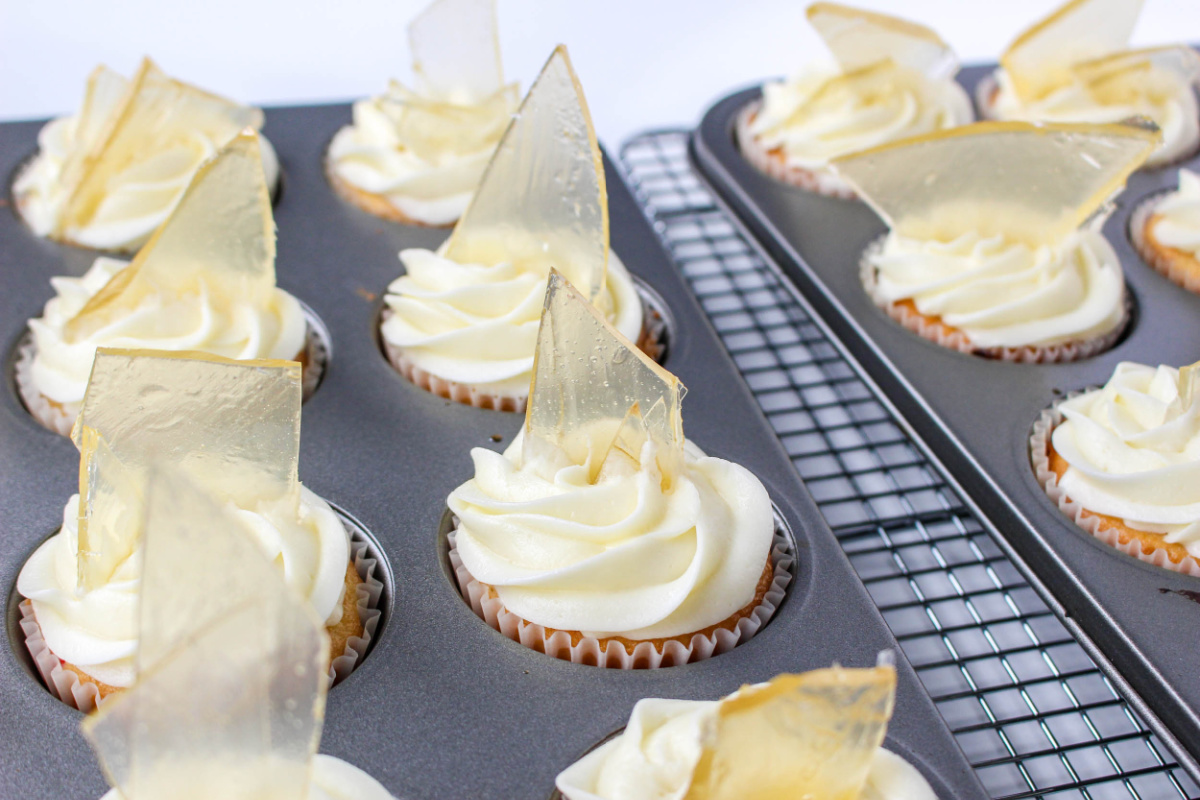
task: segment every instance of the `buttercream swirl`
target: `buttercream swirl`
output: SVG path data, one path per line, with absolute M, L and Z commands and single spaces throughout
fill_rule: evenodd
M 635 706 L 626 730 L 559 774 L 555 783 L 567 800 L 681 800 L 687 795 L 694 771 L 703 753 L 704 731 L 714 725 L 720 701 L 688 701 L 650 698 L 639 701 Z M 936 795 L 921 774 L 905 760 L 880 747 L 873 757 L 867 783 L 858 800 L 936 800 Z
M 361 769 L 347 762 L 328 755 L 315 754 L 311 763 L 310 782 L 308 789 L 307 800 L 397 800 L 381 784 Z M 105 794 L 100 800 L 123 800 L 123 796 L 115 787 Z M 221 769 L 218 765 L 212 769 Z M 220 797 L 211 800 L 222 800 Z
M 444 379 L 470 385 L 503 396 L 525 396 L 529 390 L 538 328 L 549 278 L 546 266 L 507 262 L 494 265 L 460 264 L 430 250 L 406 249 L 399 254 L 407 272 L 389 286 L 385 301 L 391 313 L 382 326 L 383 339 L 401 349 L 420 369 Z M 643 326 L 642 304 L 630 275 L 615 253 L 609 253 L 606 287 L 599 304 L 609 321 L 625 336 L 636 344 Z
M 483 99 L 429 100 L 394 82 L 385 94 L 359 101 L 353 105 L 353 123 L 337 132 L 328 149 L 329 168 L 342 180 L 363 191 L 383 197 L 405 217 L 432 225 L 446 225 L 461 217 L 517 106 L 516 85 L 508 86 Z
M 601 471 L 595 483 L 588 482 L 588 467 L 546 457 L 522 459 L 522 436 L 502 454 L 483 448 L 473 449 L 474 477 L 452 491 L 447 504 L 459 520 L 456 547 L 464 565 L 478 581 L 494 587 L 507 609 L 533 623 L 598 637 L 620 636 L 636 640 L 671 637 L 695 632 L 723 621 L 751 602 L 769 557 L 774 529 L 772 506 L 763 485 L 741 466 L 702 454 L 694 445 L 685 448 L 684 463 L 665 492 L 653 442 L 647 442 L 638 464 L 629 458 Z
M 57 277 L 50 279 L 56 295 L 47 302 L 41 317 L 28 321 L 37 347 L 31 376 L 40 394 L 66 407 L 81 402 L 84 396 L 97 347 L 178 351 L 195 350 L 234 359 L 274 358 L 295 359 L 305 348 L 308 325 L 298 300 L 277 287 L 265 307 L 247 303 L 227 307 L 205 293 L 175 297 L 151 296 L 130 312 L 79 341 L 71 341 L 64 332 L 67 324 L 127 263 L 101 256 L 81 278 Z
M 992 98 L 983 100 L 990 109 L 990 115 L 1003 120 L 1038 121 L 1061 123 L 1114 123 L 1139 115 L 1152 119 L 1161 129 L 1163 141 L 1145 163 L 1154 166 L 1173 162 L 1189 155 L 1200 142 L 1200 112 L 1193 87 L 1158 67 L 1152 67 L 1149 73 L 1137 83 L 1127 82 L 1131 90 L 1122 94 L 1119 102 L 1102 102 L 1081 82 L 1067 84 L 1054 90 L 1037 100 L 1025 101 L 1017 94 L 1011 78 L 1002 67 L 995 72 L 996 90 Z
M 177 141 L 169 149 L 148 153 L 108 180 L 105 196 L 86 225 L 66 227 L 63 237 L 76 244 L 103 250 L 134 251 L 141 247 L 172 212 L 199 167 L 214 156 L 229 140 L 215 140 L 202 131 L 192 131 L 188 136 Z M 38 236 L 49 236 L 55 229 L 69 195 L 61 180 L 64 164 L 71 155 L 94 144 L 80 130 L 77 116 L 56 118 L 45 125 L 38 134 L 39 151 L 36 157 L 18 176 L 13 185 L 13 192 L 24 220 Z M 274 187 L 278 178 L 278 160 L 270 143 L 260 135 L 259 143 L 267 186 Z M 96 95 L 95 101 L 115 103 L 121 96 Z M 102 112 L 106 117 L 115 107 Z
M 1131 529 L 1164 534 L 1167 542 L 1183 544 L 1191 556 L 1200 558 L 1200 399 L 1181 386 L 1180 370 L 1166 366 L 1153 367 L 1122 361 L 1104 388 L 1090 391 L 1058 405 L 1065 420 L 1054 429 L 1051 441 L 1054 449 L 1070 465 L 1058 484 L 1068 497 L 1090 511 L 1122 519 Z
M 1114 249 L 1098 231 L 1081 228 L 1056 245 L 1034 247 L 999 236 L 987 237 L 968 232 L 950 241 L 920 240 L 889 233 L 881 249 L 868 251 L 867 262 L 875 271 L 875 297 L 890 304 L 909 299 L 923 316 L 940 318 L 942 322 L 965 333 L 973 345 L 986 348 L 1000 347 L 1045 346 L 1093 338 L 1113 331 L 1125 317 L 1123 272 Z
M 749 129 L 769 149 L 781 148 L 788 163 L 812 170 L 821 170 L 838 156 L 914 136 L 971 123 L 974 115 L 968 94 L 951 78 L 933 79 L 911 68 L 885 63 L 864 80 L 846 81 L 835 67 L 809 66 L 791 79 L 764 84 L 762 105 Z
M 107 583 L 89 591 L 79 592 L 77 578 L 79 494 L 75 495 L 65 504 L 61 531 L 42 544 L 22 567 L 17 584 L 18 593 L 30 600 L 48 648 L 55 656 L 79 667 L 100 681 L 116 687 L 129 687 L 134 683 L 137 640 L 137 605 L 140 588 L 140 546 L 115 568 Z M 301 486 L 298 516 L 292 520 L 271 507 L 249 508 L 228 507 L 246 525 L 265 555 L 281 570 L 287 583 L 310 601 L 318 615 L 332 625 L 340 621 L 347 566 L 351 555 L 346 530 L 337 515 L 321 497 Z
M 1178 190 L 1167 195 L 1155 205 L 1154 212 L 1156 219 L 1153 229 L 1153 236 L 1164 245 L 1200 257 L 1200 175 L 1192 171 L 1181 169 L 1179 173 L 1179 183 Z

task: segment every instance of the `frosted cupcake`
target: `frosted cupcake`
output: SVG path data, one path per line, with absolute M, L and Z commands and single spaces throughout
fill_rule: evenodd
M 165 76 L 152 61 L 145 58 L 131 81 L 100 65 L 90 76 L 82 108 L 74 115 L 53 120 L 38 133 L 39 153 L 18 175 L 12 187 L 18 211 L 35 234 L 82 247 L 119 252 L 135 252 L 172 213 L 197 170 L 245 128 L 262 129 L 263 113 L 258 109 L 237 104 Z M 269 142 L 260 140 L 267 186 L 276 186 L 279 165 Z
M 796 675 L 780 675 L 767 684 L 749 685 L 718 701 L 647 699 L 637 702 L 625 730 L 561 773 L 555 781 L 565 800 L 677 800 L 685 797 L 712 800 L 742 800 L 748 797 L 832 797 L 862 800 L 937 800 L 934 791 L 916 768 L 881 746 L 894 703 L 895 671 L 887 666 L 869 670 L 833 668 Z
M 1200 293 L 1200 175 L 1192 171 L 1180 169 L 1178 190 L 1149 200 L 1138 208 L 1131 221 L 1131 235 L 1133 242 L 1146 262 L 1177 284 L 1193 292 Z
M 959 65 L 953 51 L 932 30 L 905 20 L 822 1 L 809 6 L 806 15 L 837 61 L 834 65 L 810 65 L 789 80 L 764 84 L 762 103 L 751 106 L 738 119 L 738 142 L 743 153 L 759 169 L 780 180 L 818 193 L 849 198 L 854 196 L 853 189 L 828 168 L 831 161 L 839 156 L 897 140 L 970 123 L 974 118 L 969 97 L 954 80 Z
M 1035 125 L 1027 123 L 981 123 L 840 158 L 833 166 L 886 221 L 891 232 L 866 250 L 861 263 L 863 284 L 874 302 L 901 325 L 943 346 L 969 354 L 1020 362 L 1057 362 L 1089 357 L 1113 345 L 1130 319 L 1124 277 L 1116 252 L 1100 232 L 1107 202 L 1158 143 L 1157 132 L 1129 125 Z
M 979 102 L 985 116 L 1001 119 L 1079 123 L 1115 123 L 1138 115 L 1154 120 L 1164 137 L 1145 165 L 1156 166 L 1181 160 L 1195 151 L 1200 141 L 1200 120 L 1194 86 L 1200 71 L 1200 56 L 1184 44 L 1134 50 L 1127 47 L 1142 6 L 1142 0 L 1071 0 L 1023 32 L 1000 58 L 1001 65 L 990 79 L 980 83 Z
M 300 409 L 300 368 L 295 362 L 233 361 L 197 354 L 100 350 L 74 436 L 81 453 L 80 490 L 64 507 L 62 528 L 35 551 L 18 574 L 17 590 L 27 601 L 22 607 L 27 645 L 49 687 L 61 699 L 85 711 L 134 682 L 139 601 L 144 605 L 142 485 L 150 462 L 172 462 L 200 482 L 250 534 L 250 538 L 325 623 L 337 677 L 348 672 L 365 653 L 379 612 L 373 610 L 380 586 L 362 562 L 363 546 L 351 544 L 345 526 L 326 502 L 300 484 L 297 475 Z
M 384 94 L 354 103 L 352 124 L 338 131 L 328 149 L 326 168 L 331 184 L 340 196 L 371 214 L 402 223 L 437 226 L 451 225 L 462 215 L 519 103 L 517 85 L 504 83 L 499 49 L 494 0 L 436 0 L 408 28 L 417 88 L 412 91 L 394 80 Z
M 750 472 L 735 464 L 708 456 L 684 440 L 680 412 L 684 386 L 620 335 L 559 273 L 553 273 L 539 330 L 535 371 L 523 434 L 502 454 L 481 447 L 472 450 L 475 476 L 451 492 L 448 504 L 457 521 L 449 553 L 463 597 L 490 626 L 531 648 L 578 663 L 625 668 L 653 668 L 700 660 L 725 651 L 753 636 L 768 620 L 783 597 L 791 561 L 775 528 L 772 506 L 764 487 Z
M 409 380 L 434 394 L 482 408 L 522 412 L 527 401 L 540 313 L 551 266 L 566 274 L 626 337 L 654 350 L 655 332 L 628 271 L 610 251 L 607 198 L 602 159 L 583 95 L 565 49 L 560 46 L 548 60 L 495 154 L 472 203 L 446 243 L 438 251 L 406 250 L 399 254 L 407 272 L 388 287 L 381 329 L 382 343 L 391 363 Z
M 1031 441 L 1031 456 L 1037 478 L 1053 501 L 1084 530 L 1126 554 L 1161 567 L 1200 577 L 1200 373 L 1197 365 L 1181 369 L 1121 362 L 1105 386 L 1069 398 L 1044 413 L 1035 426 Z
M 84 397 L 95 351 L 100 347 L 205 352 L 233 359 L 271 358 L 300 361 L 305 368 L 306 391 L 314 390 L 323 369 L 325 347 L 297 299 L 275 286 L 275 235 L 270 203 L 259 154 L 259 138 L 253 132 L 237 136 L 211 161 L 201 168 L 169 218 L 130 264 L 101 256 L 81 278 L 52 278 L 56 295 L 47 302 L 41 317 L 28 321 L 31 337 L 22 348 L 16 368 L 17 387 L 28 410 L 46 427 L 64 435 L 69 433 Z
M 189 798 L 307 798 L 311 800 L 396 800 L 382 785 L 352 764 L 315 753 L 320 740 L 328 683 L 328 638 L 311 605 L 295 593 L 278 569 L 254 546 L 250 529 L 199 483 L 169 464 L 151 461 L 139 482 L 145 500 L 143 512 L 146 552 L 142 569 L 144 601 L 137 614 L 136 682 L 83 721 L 81 727 L 113 788 L 103 799 L 179 797 L 183 786 Z

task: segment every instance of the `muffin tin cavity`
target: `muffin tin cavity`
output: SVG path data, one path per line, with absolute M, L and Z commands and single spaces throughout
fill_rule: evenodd
M 333 507 L 346 530 L 350 545 L 350 559 L 361 582 L 356 588 L 358 614 L 363 627 L 363 635 L 349 638 L 343 652 L 332 658 L 329 671 L 331 688 L 346 680 L 367 658 L 386 628 L 394 590 L 393 576 L 380 545 L 361 523 L 339 508 Z M 97 706 L 96 692 L 63 666 L 46 646 L 29 601 L 20 595 L 15 580 L 8 593 L 5 617 L 9 644 L 16 659 L 28 675 L 52 695 L 67 705 L 86 712 Z M 57 530 L 37 545 L 59 534 Z

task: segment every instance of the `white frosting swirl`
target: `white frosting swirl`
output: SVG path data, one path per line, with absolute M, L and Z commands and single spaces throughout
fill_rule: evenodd
M 636 640 L 671 637 L 695 632 L 723 621 L 751 602 L 769 557 L 774 528 L 772 505 L 762 484 L 741 466 L 705 455 L 692 445 L 685 449 L 684 465 L 664 492 L 653 441 L 647 443 L 638 464 L 629 459 L 602 470 L 595 484 L 588 483 L 588 467 L 545 458 L 522 459 L 522 436 L 502 454 L 483 448 L 472 449 L 475 476 L 451 492 L 447 505 L 459 520 L 456 545 L 464 565 L 477 580 L 494 587 L 507 609 L 533 623 L 598 637 L 620 636 Z
M 416 95 L 394 82 L 386 94 L 354 103 L 352 124 L 340 130 L 331 142 L 328 154 L 329 166 L 339 178 L 364 191 L 383 197 L 409 219 L 432 225 L 450 224 L 462 215 L 518 105 L 514 85 L 476 102 L 464 98 L 462 102 L 435 101 Z M 421 107 L 435 102 L 446 103 L 458 113 L 434 114 Z
M 420 368 L 438 377 L 504 396 L 526 396 L 531 379 L 537 333 L 549 277 L 546 266 L 503 262 L 496 265 L 458 264 L 430 250 L 406 249 L 399 254 L 407 272 L 389 286 L 385 301 L 392 313 L 382 326 L 383 339 L 402 350 Z M 609 321 L 625 336 L 636 344 L 643 326 L 642 304 L 630 275 L 615 253 L 610 252 L 605 290 L 599 303 Z
M 79 495 L 75 494 L 64 507 L 62 530 L 42 544 L 23 566 L 17 581 L 17 592 L 30 600 L 47 645 L 55 656 L 79 667 L 99 681 L 118 687 L 132 686 L 135 676 L 135 655 L 137 643 L 137 604 L 140 587 L 140 547 L 116 567 L 107 584 L 85 592 L 78 591 L 77 573 Z M 340 621 L 346 573 L 350 555 L 348 536 L 338 516 L 322 498 L 302 486 L 297 519 L 283 519 L 275 509 L 229 507 L 254 535 L 264 554 L 281 569 L 288 584 L 309 599 L 318 615 L 332 625 Z
M 1054 90 L 1038 100 L 1026 102 L 1016 93 L 1011 77 L 1001 68 L 994 73 L 997 89 L 993 98 L 983 100 L 989 106 L 989 115 L 1006 120 L 1039 121 L 1062 123 L 1114 123 L 1139 115 L 1151 118 L 1161 129 L 1163 141 L 1146 162 L 1146 166 L 1154 166 L 1172 162 L 1189 155 L 1200 142 L 1200 112 L 1192 86 L 1157 68 L 1141 84 L 1144 90 L 1137 91 L 1135 97 L 1125 96 L 1122 102 L 1105 104 L 1099 101 L 1083 83 L 1072 83 Z
M 1124 317 L 1124 278 L 1118 258 L 1110 243 L 1096 230 L 1078 230 L 1054 247 L 1043 245 L 1036 248 L 998 236 L 963 235 L 951 241 L 919 240 L 889 233 L 881 250 L 868 252 L 867 260 L 876 271 L 875 297 L 890 303 L 910 299 L 922 315 L 940 318 L 947 325 L 963 331 L 976 347 L 1046 346 L 1103 335 L 1115 329 Z
M 380 783 L 362 770 L 347 762 L 328 755 L 315 754 L 311 763 L 310 782 L 308 789 L 307 800 L 397 800 Z M 114 788 L 105 794 L 100 800 L 123 800 L 123 796 Z
M 40 393 L 65 407 L 83 400 L 97 347 L 178 351 L 195 350 L 234 359 L 274 358 L 291 360 L 304 350 L 307 337 L 307 323 L 298 300 L 277 287 L 265 309 L 246 303 L 224 308 L 206 294 L 171 297 L 149 297 L 134 310 L 79 341 L 68 341 L 64 327 L 107 282 L 125 266 L 126 262 L 100 256 L 81 278 L 57 277 L 50 279 L 57 295 L 48 301 L 41 317 L 28 322 L 36 344 L 36 356 L 32 366 L 32 378 Z
M 1182 397 L 1180 371 L 1168 366 L 1152 367 L 1123 361 L 1105 386 L 1059 404 L 1065 420 L 1052 431 L 1052 446 L 1070 465 L 1058 484 L 1071 499 L 1091 511 L 1121 519 L 1132 529 L 1165 534 L 1167 542 L 1184 544 L 1189 554 L 1200 559 L 1200 397 Z
M 604 744 L 559 774 L 555 783 L 567 800 L 683 800 L 690 787 L 693 773 L 703 753 L 704 732 L 714 724 L 720 701 L 687 701 L 650 698 L 639 701 L 634 707 L 628 726 L 618 737 Z M 867 784 L 858 800 L 938 800 L 925 778 L 907 761 L 880 747 L 872 760 Z
M 910 137 L 967 124 L 974 120 L 970 98 L 952 78 L 934 79 L 908 67 L 889 66 L 879 81 L 865 83 L 868 91 L 862 94 L 854 92 L 855 83 L 829 83 L 841 74 L 837 68 L 811 65 L 789 80 L 764 84 L 763 103 L 749 130 L 769 149 L 781 148 L 788 163 L 812 170 L 822 169 L 838 156 Z
M 1153 230 L 1154 237 L 1162 244 L 1200 258 L 1200 174 L 1182 168 L 1179 172 L 1179 189 L 1167 195 L 1154 206 L 1154 213 L 1160 217 L 1155 223 Z
M 134 251 L 141 247 L 172 212 L 197 169 L 220 150 L 228 141 L 215 141 L 197 130 L 190 138 L 167 150 L 149 153 L 113 177 L 107 184 L 105 196 L 87 225 L 69 227 L 63 232 L 66 239 L 78 245 L 107 250 Z M 78 131 L 77 116 L 55 118 L 38 133 L 39 153 L 14 182 L 13 191 L 23 218 L 37 235 L 46 236 L 54 231 L 69 195 L 61 181 L 63 167 L 68 156 L 92 144 Z M 264 171 L 268 186 L 275 187 L 279 171 L 277 157 L 270 143 L 260 135 L 259 141 Z M 104 95 L 97 95 L 97 101 L 105 100 Z

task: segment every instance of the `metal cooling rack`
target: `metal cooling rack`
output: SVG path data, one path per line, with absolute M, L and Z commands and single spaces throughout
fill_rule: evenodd
M 926 456 L 848 358 L 814 320 L 814 315 L 741 235 L 688 166 L 684 130 L 642 134 L 623 145 L 620 157 L 634 190 L 713 323 L 857 571 L 990 794 L 997 799 L 1171 800 L 1200 797 L 1198 788 L 974 516 L 942 474 L 942 467 Z

